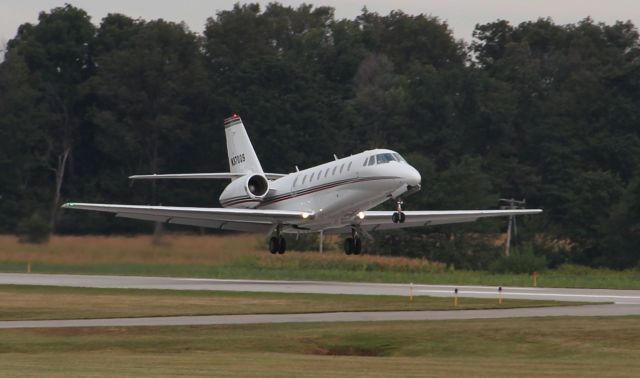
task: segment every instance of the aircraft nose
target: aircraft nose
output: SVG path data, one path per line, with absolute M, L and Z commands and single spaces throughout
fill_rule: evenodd
M 419 186 L 421 182 L 421 176 L 419 172 L 414 168 L 413 167 L 409 167 L 406 174 L 406 181 L 407 185 L 414 186 Z

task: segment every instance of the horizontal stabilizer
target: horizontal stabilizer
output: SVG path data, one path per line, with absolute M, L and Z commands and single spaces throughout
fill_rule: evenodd
M 234 179 L 242 177 L 248 174 L 246 173 L 238 173 L 224 172 L 222 173 L 202 173 L 180 174 L 162 174 L 140 175 L 135 175 L 129 176 L 129 179 L 135 180 L 138 179 Z M 269 173 L 264 173 L 267 179 L 273 180 L 287 176 L 287 174 Z

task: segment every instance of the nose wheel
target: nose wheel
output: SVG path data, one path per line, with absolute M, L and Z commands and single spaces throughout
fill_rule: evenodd
M 347 255 L 359 255 L 362 250 L 362 243 L 360 238 L 358 234 L 354 228 L 352 228 L 352 237 L 345 239 L 344 244 L 344 250 Z
M 406 218 L 406 215 L 402 211 L 402 207 L 403 201 L 399 200 L 397 202 L 397 207 L 396 211 L 392 214 L 392 222 L 395 223 L 404 223 Z

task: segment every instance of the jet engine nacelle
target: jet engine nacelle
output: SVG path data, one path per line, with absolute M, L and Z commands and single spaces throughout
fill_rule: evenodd
M 220 197 L 220 201 L 223 207 L 248 208 L 253 208 L 257 207 L 267 194 L 269 190 L 269 183 L 265 176 L 258 174 L 249 174 L 231 182 L 224 190 Z

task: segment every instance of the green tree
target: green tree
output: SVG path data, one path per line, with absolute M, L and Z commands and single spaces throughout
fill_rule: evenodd
M 636 176 L 628 185 L 620 202 L 614 209 L 608 221 L 601 225 L 600 233 L 602 237 L 597 242 L 596 246 L 585 251 L 584 262 L 591 265 L 604 266 L 620 269 L 640 266 L 640 251 L 638 247 L 640 243 L 640 176 Z
M 205 55 L 212 88 L 216 99 L 221 105 L 217 114 L 220 118 L 233 112 L 240 113 L 250 129 L 250 135 L 262 135 L 259 139 L 254 138 L 254 146 L 261 157 L 264 168 L 269 170 L 292 171 L 294 161 L 303 167 L 322 162 L 333 152 L 340 154 L 347 153 L 341 129 L 344 107 L 341 97 L 340 85 L 326 79 L 327 70 L 321 64 L 327 60 L 322 51 L 333 43 L 330 38 L 333 13 L 330 9 L 322 7 L 314 8 L 304 5 L 295 9 L 271 3 L 262 13 L 258 4 L 235 5 L 233 10 L 219 12 L 216 18 L 208 19 L 205 34 Z
M 73 158 L 73 150 L 78 138 L 78 131 L 83 125 L 83 114 L 84 98 L 78 87 L 89 78 L 93 65 L 90 58 L 89 47 L 96 31 L 85 11 L 66 4 L 64 7 L 54 8 L 50 13 L 42 12 L 37 25 L 27 24 L 20 26 L 17 36 L 9 42 L 8 48 L 11 53 L 21 57 L 26 64 L 29 84 L 38 92 L 37 111 L 43 113 L 38 118 L 39 122 L 37 126 L 44 138 L 45 145 L 44 164 L 53 175 L 51 182 L 52 190 L 49 223 L 50 230 L 54 228 L 69 161 Z
M 516 101 L 508 113 L 512 120 L 497 128 L 501 131 L 508 131 L 509 139 L 498 140 L 496 147 L 500 154 L 488 156 L 490 166 L 499 168 L 496 173 L 496 185 L 504 185 L 506 180 L 501 177 L 505 162 L 514 161 L 513 169 L 524 174 L 511 188 L 545 209 L 545 217 L 550 220 L 544 232 L 572 242 L 574 246 L 573 258 L 585 263 L 593 263 L 596 255 L 603 253 L 600 242 L 605 235 L 599 231 L 617 205 L 624 187 L 633 173 L 637 164 L 638 138 L 629 128 L 638 125 L 638 117 L 629 110 L 639 99 L 628 90 L 637 88 L 638 32 L 632 24 L 619 22 L 613 25 L 597 24 L 588 18 L 574 25 L 558 26 L 547 18 L 512 26 L 504 21 L 479 26 L 474 34 L 477 40 L 472 46 L 479 68 L 490 78 L 505 87 Z
M 47 182 L 40 177 L 45 170 L 46 138 L 44 132 L 38 127 L 45 121 L 41 118 L 46 114 L 39 102 L 40 94 L 29 82 L 29 72 L 23 58 L 17 54 L 15 50 L 11 50 L 5 55 L 5 60 L 0 66 L 0 169 L 3 173 L 0 177 L 0 213 L 3 219 L 0 229 L 4 232 L 12 232 L 20 221 L 37 211 L 42 212 L 40 201 L 48 201 L 49 193 L 42 188 L 47 186 Z
M 304 5 L 293 7 L 271 2 L 264 6 L 240 3 L 209 18 L 202 37 L 173 22 L 135 20 L 117 13 L 106 16 L 96 31 L 85 12 L 69 5 L 41 13 L 38 24 L 25 24 L 8 44 L 0 70 L 0 197 L 1 231 L 39 234 L 45 217 L 53 224 L 61 197 L 141 203 L 214 204 L 213 192 L 219 192 L 225 183 L 174 183 L 128 186 L 126 176 L 136 172 L 223 171 L 227 165 L 221 120 L 233 112 L 241 113 L 266 171 L 286 171 L 327 161 L 333 152 L 341 156 L 369 147 L 386 147 L 398 150 L 423 173 L 423 190 L 406 200 L 405 209 L 493 208 L 498 197 L 526 198 L 532 207 L 542 207 L 546 213 L 526 225 L 526 234 L 573 247 L 569 255 L 549 253 L 546 260 L 553 265 L 571 259 L 580 263 L 624 268 L 638 264 L 634 248 L 634 197 L 640 153 L 640 64 L 640 38 L 632 22 L 597 23 L 588 18 L 574 24 L 559 25 L 545 18 L 512 25 L 502 19 L 476 27 L 470 46 L 456 40 L 446 23 L 434 16 L 410 15 L 395 11 L 383 16 L 364 9 L 356 19 L 335 19 L 333 8 Z M 464 225 L 421 228 L 377 235 L 381 252 L 401 251 L 409 255 L 441 260 L 457 267 L 482 268 L 499 253 L 490 240 L 506 223 L 500 220 Z M 143 230 L 141 223 L 127 224 L 95 215 L 65 217 L 57 219 L 57 231 L 96 232 Z M 549 248 L 534 243 L 532 249 L 537 255 Z
M 134 172 L 162 172 L 168 169 L 181 169 L 170 163 L 176 160 L 181 160 L 180 155 L 188 152 L 195 130 L 204 126 L 201 109 L 206 108 L 206 78 L 199 52 L 199 41 L 185 26 L 159 20 L 150 22 L 134 21 L 119 15 L 111 15 L 104 19 L 99 31 L 96 46 L 96 71 L 88 86 L 95 99 L 90 119 L 97 127 L 96 144 L 104 157 L 103 170 L 112 171 L 107 166 L 116 167 L 115 173 L 126 176 Z M 154 182 L 152 186 L 152 201 L 157 201 Z M 122 185 L 112 190 L 127 190 Z

